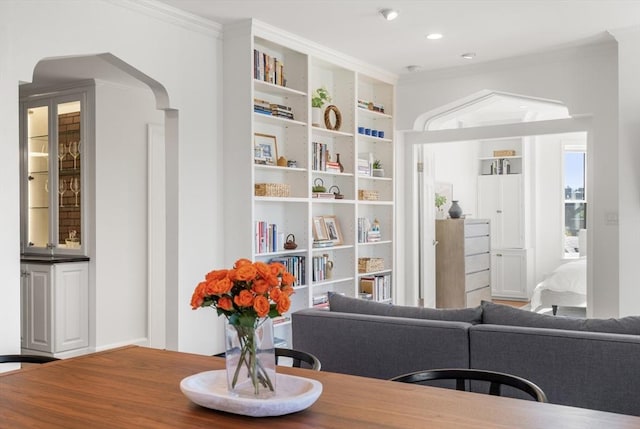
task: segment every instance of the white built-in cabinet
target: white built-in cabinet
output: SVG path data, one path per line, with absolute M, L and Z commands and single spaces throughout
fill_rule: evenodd
M 530 190 L 529 145 L 525 138 L 481 141 L 481 156 L 479 162 L 478 193 L 478 216 L 489 219 L 491 223 L 491 286 L 492 296 L 499 298 L 528 299 L 532 280 L 531 272 L 533 267 L 532 258 L 533 252 L 529 247 L 529 210 Z
M 21 263 L 21 293 L 22 315 L 21 345 L 24 353 L 40 352 L 58 357 L 61 353 L 86 348 L 89 342 L 88 337 L 88 262 L 47 263 Z
M 225 26 L 224 61 L 224 158 L 225 262 L 228 267 L 239 257 L 268 262 L 274 259 L 289 260 L 298 280 L 289 313 L 316 305 L 325 306 L 326 297 L 332 292 L 359 297 L 360 278 L 367 277 L 386 277 L 386 283 L 373 298 L 387 302 L 393 301 L 392 277 L 395 256 L 394 137 L 395 76 L 373 69 L 254 20 L 248 20 Z M 311 97 L 314 89 L 325 87 L 333 99 L 322 107 L 335 106 L 328 114 L 329 124 L 312 125 Z M 274 324 L 276 337 L 283 338 L 291 347 L 290 322 L 286 321 Z M 384 168 L 383 176 L 373 176 L 372 171 L 361 171 L 364 163 L 380 160 Z M 375 271 L 364 273 L 358 270 L 359 258 L 369 258 Z M 324 235 L 334 239 L 330 247 L 315 247 L 314 239 Z M 327 152 L 335 163 L 339 154 L 342 170 L 332 170 L 325 164 Z M 311 187 L 321 183 L 327 191 L 322 195 L 315 194 Z M 264 58 L 273 61 L 269 71 L 274 74 L 265 77 Z M 297 248 L 284 249 L 284 242 L 295 240 Z M 367 237 L 361 227 L 366 224 L 368 230 L 377 230 Z M 269 114 L 267 106 L 280 111 L 280 115 Z M 375 130 L 377 135 L 363 133 L 364 129 Z

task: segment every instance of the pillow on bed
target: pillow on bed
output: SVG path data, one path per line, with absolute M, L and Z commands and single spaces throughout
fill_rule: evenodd
M 362 314 L 421 319 L 464 322 L 474 324 L 480 323 L 482 318 L 482 310 L 480 306 L 474 308 L 454 309 L 439 309 L 392 305 L 363 299 L 347 297 L 339 294 L 332 294 L 329 298 L 329 307 L 331 312 L 338 312 Z
M 624 334 L 640 335 L 640 317 L 636 316 L 632 316 L 616 319 L 612 318 L 608 319 L 582 319 L 547 315 L 519 309 L 514 307 L 482 301 L 482 324 L 488 324 L 505 325 L 542 328 L 585 331 Z

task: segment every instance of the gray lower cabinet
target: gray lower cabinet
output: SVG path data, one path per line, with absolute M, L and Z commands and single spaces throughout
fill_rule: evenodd
M 436 247 L 436 307 L 441 308 L 456 308 L 473 307 L 479 305 L 482 300 L 491 300 L 491 267 L 490 224 L 488 219 L 446 219 L 436 221 L 436 239 L 438 243 Z
M 74 262 L 50 264 L 26 263 L 21 264 L 21 303 L 22 307 L 21 334 L 21 347 L 26 352 L 34 351 L 54 355 L 88 347 L 88 262 Z

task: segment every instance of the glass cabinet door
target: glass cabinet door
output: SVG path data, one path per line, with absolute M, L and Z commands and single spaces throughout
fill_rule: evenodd
M 82 168 L 84 147 L 84 93 L 76 93 L 25 101 L 23 105 L 24 156 L 23 209 L 22 232 L 23 252 L 32 253 L 81 253 L 83 249 L 83 228 L 84 224 L 83 195 L 83 179 L 85 175 Z
M 27 123 L 27 178 L 28 182 L 26 190 L 27 194 L 27 239 L 29 247 L 45 249 L 49 243 L 50 229 L 50 202 L 49 193 L 52 188 L 49 179 L 49 147 L 49 107 L 45 106 L 28 108 L 26 119 Z

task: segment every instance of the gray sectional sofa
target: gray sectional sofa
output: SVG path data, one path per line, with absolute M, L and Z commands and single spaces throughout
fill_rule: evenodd
M 307 309 L 293 313 L 293 347 L 316 355 L 322 363 L 322 370 L 385 379 L 417 370 L 441 368 L 477 368 L 510 373 L 529 379 L 542 388 L 553 403 L 640 416 L 640 316 L 617 319 L 574 319 L 533 313 L 507 306 L 484 302 L 478 307 L 470 309 L 426 309 L 388 305 L 337 295 L 330 297 L 330 310 Z M 506 394 L 518 397 L 518 393 L 514 391 Z

